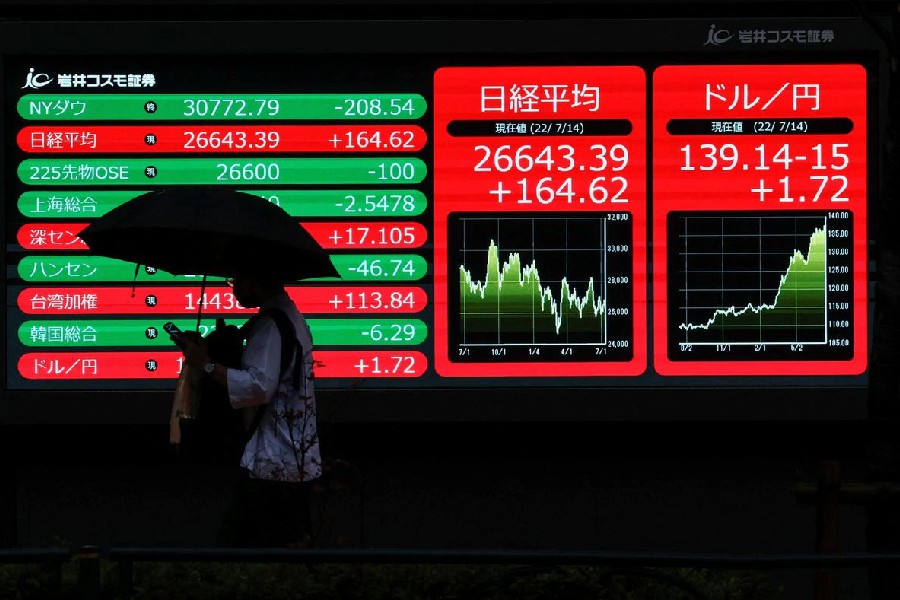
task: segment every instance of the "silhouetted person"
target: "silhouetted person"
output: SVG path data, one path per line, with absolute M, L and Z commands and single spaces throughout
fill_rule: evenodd
M 219 543 L 226 546 L 278 547 L 308 545 L 311 535 L 309 497 L 311 482 L 322 475 L 322 470 L 316 419 L 316 403 L 313 384 L 312 338 L 306 321 L 286 292 L 282 281 L 261 273 L 242 273 L 230 281 L 236 300 L 246 308 L 259 308 L 259 312 L 245 326 L 247 338 L 239 369 L 210 361 L 206 343 L 189 341 L 184 351 L 185 362 L 227 389 L 228 398 L 233 409 L 244 411 L 249 437 L 240 460 L 243 475 L 236 487 L 223 522 Z

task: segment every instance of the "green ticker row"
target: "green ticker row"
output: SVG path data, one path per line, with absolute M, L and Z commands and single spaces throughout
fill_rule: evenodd
M 162 319 L 113 319 L 109 320 L 26 321 L 18 327 L 18 339 L 24 345 L 30 347 L 64 347 L 68 348 L 89 347 L 132 347 L 137 346 L 174 348 L 173 343 L 162 329 Z M 409 318 L 347 319 L 320 319 L 312 318 L 307 320 L 318 346 L 346 346 L 350 345 L 367 346 L 407 346 L 420 344 L 427 338 L 427 326 L 422 320 Z M 172 319 L 173 324 L 186 331 L 198 329 L 196 319 Z M 204 335 L 215 328 L 215 319 L 203 319 L 198 330 Z M 241 325 L 237 321 L 229 324 Z
M 420 183 L 428 173 L 425 162 L 417 158 L 393 158 L 349 157 L 345 158 L 267 158 L 263 159 L 217 158 L 53 159 L 25 159 L 18 167 L 17 174 L 21 182 L 31 185 L 75 186 L 159 185 L 181 184 L 200 185 L 354 184 L 399 185 Z
M 38 121 L 208 121 L 325 120 L 349 121 L 366 120 L 408 120 L 421 118 L 426 113 L 427 103 L 422 95 L 409 93 L 349 94 L 145 94 L 27 94 L 17 102 L 17 112 L 23 119 Z
M 421 191 L 410 189 L 347 189 L 309 190 L 268 189 L 264 190 L 241 190 L 247 193 L 261 196 L 278 205 L 291 215 L 299 217 L 352 217 L 417 216 L 423 213 L 427 206 L 427 199 Z M 21 194 L 18 200 L 18 210 L 23 216 L 31 218 L 52 218 L 85 219 L 99 217 L 129 200 L 150 190 L 128 190 L 70 191 L 29 191 Z
M 26 256 L 18 263 L 18 276 L 28 282 L 78 283 L 117 282 L 130 283 L 197 282 L 196 275 L 173 275 L 164 271 L 145 268 L 140 269 L 136 277 L 134 263 L 92 255 L 45 255 L 41 256 Z M 427 263 L 424 257 L 413 254 L 333 254 L 330 258 L 342 281 L 408 282 L 422 279 L 427 274 Z M 221 278 L 209 278 L 210 282 L 221 281 Z

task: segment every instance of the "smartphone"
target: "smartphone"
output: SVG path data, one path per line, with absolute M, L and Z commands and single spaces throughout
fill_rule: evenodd
M 178 346 L 183 349 L 185 348 L 185 344 L 186 338 L 184 333 L 172 322 L 167 322 L 163 325 L 163 329 L 169 334 L 171 340 Z

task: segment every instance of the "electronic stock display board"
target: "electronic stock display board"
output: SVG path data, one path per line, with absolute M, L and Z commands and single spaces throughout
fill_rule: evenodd
M 860 21 L 726 23 L 707 20 L 684 27 L 679 43 L 657 36 L 663 51 L 650 52 L 653 36 L 627 36 L 633 25 L 604 22 L 545 26 L 561 39 L 597 30 L 620 31 L 613 49 L 606 40 L 536 53 L 540 43 L 508 24 L 496 28 L 500 49 L 483 51 L 422 32 L 420 46 L 372 54 L 351 46 L 338 51 L 308 44 L 291 53 L 289 40 L 216 55 L 213 26 L 175 44 L 180 51 L 141 53 L 128 41 L 90 43 L 83 54 L 61 42 L 4 53 L 3 62 L 4 186 L 6 253 L 6 386 L 7 392 L 169 391 L 178 375 L 182 356 L 160 329 L 164 321 L 207 332 L 218 317 L 239 325 L 253 312 L 239 305 L 224 280 L 168 273 L 91 254 L 78 234 L 91 220 L 146 190 L 189 185 L 225 186 L 263 196 L 291 213 L 329 253 L 341 278 L 298 282 L 287 289 L 309 321 L 316 346 L 317 389 L 408 392 L 426 404 L 432 391 L 468 390 L 486 404 L 503 392 L 524 397 L 542 390 L 572 390 L 603 404 L 602 390 L 707 390 L 832 386 L 864 393 L 870 332 L 870 251 L 881 68 L 876 42 Z M 247 23 L 245 32 L 265 39 L 265 25 Z M 646 22 L 639 31 L 670 31 L 668 24 Z

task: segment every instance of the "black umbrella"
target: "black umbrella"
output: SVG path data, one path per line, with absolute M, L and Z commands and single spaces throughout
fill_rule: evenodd
M 83 230 L 80 235 L 93 253 L 161 269 L 174 274 L 191 274 L 230 277 L 243 273 L 262 274 L 279 278 L 283 282 L 316 277 L 339 277 L 328 255 L 296 219 L 279 207 L 260 197 L 226 188 L 205 186 L 169 188 L 140 195 L 113 209 Z

